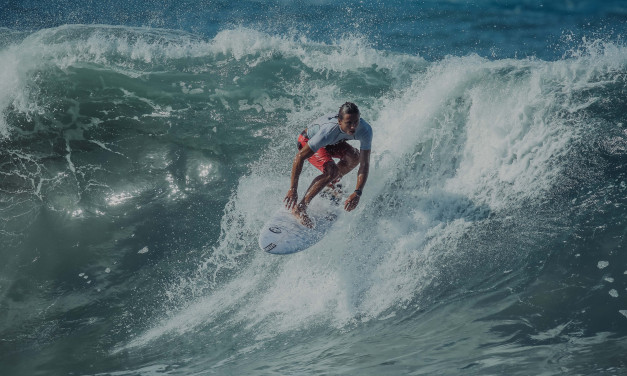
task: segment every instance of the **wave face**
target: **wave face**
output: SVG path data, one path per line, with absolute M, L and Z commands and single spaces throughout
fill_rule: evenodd
M 627 257 L 625 253 L 627 170 L 627 49 L 619 38 L 587 38 L 568 44 L 568 52 L 550 59 L 451 54 L 433 60 L 399 48 L 383 49 L 361 34 L 344 34 L 333 40 L 306 37 L 299 31 L 277 34 L 252 25 L 227 26 L 211 35 L 155 28 L 97 25 L 67 25 L 34 30 L 0 29 L 0 212 L 0 308 L 0 365 L 9 375 L 92 374 L 557 374 L 624 373 L 624 351 L 627 334 Z M 259 251 L 256 236 L 266 217 L 278 208 L 287 188 L 296 136 L 311 120 L 348 100 L 356 102 L 374 130 L 371 174 L 358 210 L 342 216 L 326 238 L 309 250 L 285 258 Z M 304 167 L 300 193 L 316 175 L 313 168 Z M 343 178 L 349 187 L 355 184 L 354 174 Z

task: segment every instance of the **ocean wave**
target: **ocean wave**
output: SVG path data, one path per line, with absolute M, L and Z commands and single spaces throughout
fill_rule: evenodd
M 326 324 L 339 329 L 409 310 L 427 309 L 442 296 L 442 288 L 457 297 L 470 287 L 497 284 L 510 280 L 512 270 L 517 270 L 546 250 L 544 246 L 568 227 L 570 211 L 568 202 L 574 171 L 586 149 L 583 145 L 598 129 L 611 126 L 598 105 L 607 100 L 608 92 L 624 86 L 626 55 L 621 45 L 592 43 L 582 55 L 554 62 L 531 59 L 490 60 L 476 56 L 452 57 L 426 65 L 422 61 L 406 87 L 389 91 L 377 98 L 366 98 L 362 114 L 375 125 L 374 167 L 361 211 L 342 219 L 337 227 L 324 241 L 300 256 L 284 260 L 268 260 L 267 256 L 256 252 L 255 234 L 267 213 L 266 204 L 253 199 L 260 195 L 280 203 L 291 152 L 289 140 L 274 140 L 284 148 L 268 152 L 246 177 L 242 177 L 222 219 L 221 239 L 206 251 L 208 256 L 191 279 L 171 287 L 170 293 L 192 303 L 131 343 L 131 347 L 169 333 L 194 331 L 199 327 L 211 326 L 215 330 L 250 330 L 260 341 L 282 333 Z M 323 90 L 314 100 L 330 107 L 343 97 L 333 90 L 330 101 Z M 290 124 L 306 124 L 310 111 L 290 113 Z M 227 279 L 219 280 L 223 269 L 234 270 Z M 622 125 L 622 117 L 608 120 Z M 305 172 L 304 182 L 313 177 Z M 282 160 L 285 167 L 275 170 Z M 232 318 L 221 316 L 227 310 Z
M 128 312 L 116 321 L 105 346 L 110 357 L 130 352 L 157 352 L 192 335 L 198 348 L 217 338 L 235 349 L 229 355 L 215 354 L 218 367 L 294 334 L 307 332 L 313 342 L 358 328 L 376 331 L 381 323 L 424 329 L 430 312 L 464 307 L 473 321 L 468 336 L 491 331 L 482 343 L 490 341 L 566 342 L 581 337 L 576 330 L 598 333 L 608 327 L 587 328 L 584 310 L 596 304 L 614 303 L 623 290 L 606 286 L 624 283 L 620 270 L 625 260 L 594 234 L 621 236 L 604 218 L 620 222 L 624 212 L 625 99 L 627 49 L 619 42 L 587 40 L 560 60 L 520 59 L 489 59 L 474 55 L 449 57 L 429 62 L 419 56 L 376 50 L 361 35 L 344 36 L 333 43 L 321 43 L 296 35 L 273 35 L 249 28 L 224 29 L 211 39 L 168 30 L 90 25 L 76 25 L 38 31 L 14 40 L 0 48 L 0 94 L 3 186 L 1 197 L 3 242 L 25 252 L 8 261 L 29 255 L 31 242 L 20 246 L 21 227 L 35 240 L 39 222 L 74 231 L 85 245 L 62 243 L 55 256 L 68 262 L 62 272 L 80 276 L 80 287 L 108 302 L 117 300 L 113 287 L 124 291 Z M 316 116 L 334 110 L 346 100 L 356 101 L 374 130 L 371 174 L 358 210 L 342 217 L 328 236 L 312 249 L 289 258 L 270 257 L 257 249 L 256 233 L 268 214 L 280 205 L 286 190 L 296 135 Z M 568 292 L 584 285 L 588 298 L 572 303 L 572 313 L 551 311 L 559 285 L 550 276 L 551 272 L 582 277 L 565 288 Z M 512 320 L 508 312 L 528 309 L 520 299 L 552 312 L 546 322 L 532 317 Z M 304 168 L 300 193 L 315 174 L 314 169 Z M 111 238 L 88 235 L 92 226 L 109 230 Z M 449 311 L 445 321 L 458 328 L 463 318 Z M 488 368 L 490 360 L 475 342 L 472 348 Z M 34 272 L 55 273 L 31 258 Z M 348 175 L 344 183 L 351 188 L 356 177 Z M 52 307 L 48 317 L 64 314 Z M 587 239 L 586 249 L 580 248 L 579 237 Z M 75 257 L 79 248 L 87 262 Z

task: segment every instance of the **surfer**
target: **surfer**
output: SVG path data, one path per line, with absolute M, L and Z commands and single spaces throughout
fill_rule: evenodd
M 368 176 L 372 136 L 372 128 L 367 122 L 360 118 L 359 108 L 354 103 L 346 102 L 340 107 L 338 114 L 329 114 L 318 119 L 308 126 L 298 137 L 298 151 L 293 161 L 291 176 L 291 185 L 284 199 L 286 207 L 292 211 L 302 224 L 308 227 L 313 227 L 312 221 L 307 214 L 307 207 L 313 198 L 325 187 L 329 185 L 333 186 L 343 176 L 359 165 L 356 188 L 344 203 L 344 209 L 351 212 L 358 204 Z M 299 178 L 306 159 L 323 173 L 314 179 L 299 203 L 297 190 Z M 345 140 L 360 140 L 360 151 L 350 145 Z M 335 163 L 334 158 L 338 158 L 339 162 Z

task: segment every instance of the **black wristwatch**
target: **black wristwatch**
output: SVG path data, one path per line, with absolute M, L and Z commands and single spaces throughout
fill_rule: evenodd
M 362 194 L 362 190 L 358 189 L 357 189 L 353 192 L 355 193 L 359 196 L 363 195 Z

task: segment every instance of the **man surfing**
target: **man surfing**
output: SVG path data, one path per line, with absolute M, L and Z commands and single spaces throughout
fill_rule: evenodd
M 307 214 L 307 207 L 313 198 L 327 185 L 333 185 L 343 176 L 359 165 L 356 188 L 344 203 L 345 211 L 351 211 L 358 205 L 362 191 L 368 178 L 372 136 L 372 128 L 367 122 L 360 118 L 359 108 L 354 103 L 346 102 L 340 107 L 338 114 L 330 114 L 317 119 L 304 130 L 298 137 L 298 151 L 293 162 L 290 188 L 284 199 L 285 204 L 300 221 L 303 225 L 312 228 L 314 223 Z M 299 203 L 297 190 L 299 178 L 306 159 L 323 173 L 314 179 Z M 349 145 L 345 140 L 360 140 L 360 151 Z M 335 163 L 333 158 L 338 158 L 339 162 Z

